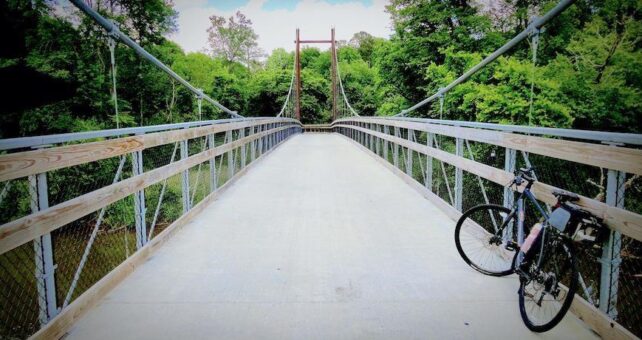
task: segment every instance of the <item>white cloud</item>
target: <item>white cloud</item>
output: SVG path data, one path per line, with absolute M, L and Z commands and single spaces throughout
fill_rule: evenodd
M 330 39 L 330 27 L 335 26 L 337 40 L 349 40 L 355 32 L 365 31 L 375 36 L 387 38 L 391 35 L 390 17 L 385 11 L 386 0 L 373 0 L 369 7 L 359 2 L 349 2 L 338 4 L 331 4 L 321 0 L 300 0 L 294 10 L 281 9 L 277 10 L 266 10 L 262 8 L 266 0 L 250 0 L 248 4 L 233 10 L 223 11 L 211 6 L 204 0 L 175 0 L 176 8 L 179 12 L 178 22 L 179 28 L 178 32 L 169 37 L 188 52 L 200 51 L 207 47 L 207 29 L 209 25 L 209 16 L 214 15 L 229 17 L 238 9 L 252 20 L 254 29 L 259 35 L 258 45 L 268 53 L 277 48 L 282 47 L 289 51 L 294 50 L 295 29 L 300 27 L 302 39 Z M 321 44 L 320 48 L 325 49 Z

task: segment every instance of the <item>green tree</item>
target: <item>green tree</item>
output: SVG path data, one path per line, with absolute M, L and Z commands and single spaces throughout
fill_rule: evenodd
M 223 17 L 214 15 L 210 17 L 211 26 L 208 30 L 208 40 L 213 57 L 222 57 L 231 62 L 241 62 L 249 67 L 255 64 L 264 53 L 258 46 L 257 40 L 258 36 L 252 28 L 252 21 L 238 10 L 235 15 L 228 18 L 227 20 Z

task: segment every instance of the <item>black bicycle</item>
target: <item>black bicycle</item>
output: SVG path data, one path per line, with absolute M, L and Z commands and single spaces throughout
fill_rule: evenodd
M 573 239 L 579 239 L 597 242 L 599 232 L 605 230 L 602 226 L 602 221 L 572 203 L 580 199 L 578 195 L 563 191 L 554 192 L 557 202 L 550 214 L 539 204 L 531 191 L 531 187 L 535 181 L 532 167 L 516 171 L 514 180 L 508 185 L 522 189 L 513 208 L 490 204 L 478 205 L 465 212 L 457 223 L 455 231 L 455 241 L 458 252 L 467 264 L 483 274 L 494 276 L 503 276 L 516 273 L 520 278 L 519 299 L 520 314 L 524 322 L 529 329 L 536 332 L 545 332 L 557 325 L 568 311 L 578 286 L 579 275 L 574 254 Z M 524 227 L 525 213 L 525 199 L 532 203 L 541 216 L 540 221 L 528 230 Z

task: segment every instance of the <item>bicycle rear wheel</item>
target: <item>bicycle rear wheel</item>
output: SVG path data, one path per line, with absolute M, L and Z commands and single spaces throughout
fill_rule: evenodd
M 455 231 L 455 241 L 458 252 L 466 263 L 476 270 L 484 274 L 494 276 L 504 276 L 513 273 L 513 259 L 516 253 L 516 235 L 517 221 L 510 209 L 499 205 L 488 204 L 475 206 L 464 213 L 457 223 Z
M 519 267 L 526 269 L 520 275 L 519 304 L 521 316 L 527 328 L 535 332 L 545 332 L 556 326 L 563 318 L 569 309 L 578 285 L 578 273 L 572 242 L 557 235 L 547 235 L 553 231 L 547 230 L 544 236 L 544 250 L 541 255 L 538 249 L 532 249 L 539 252 L 528 263 Z M 541 257 L 540 268 L 536 266 Z

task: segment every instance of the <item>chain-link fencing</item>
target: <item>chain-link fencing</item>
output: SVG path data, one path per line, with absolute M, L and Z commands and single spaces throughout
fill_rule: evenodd
M 505 147 L 500 135 L 508 132 L 496 131 L 497 137 L 488 137 L 488 129 L 481 139 L 467 129 L 462 129 L 453 124 L 461 136 L 454 132 L 438 133 L 434 131 L 447 131 L 448 126 L 440 125 L 436 128 L 430 129 L 427 120 L 418 128 L 419 119 L 413 119 L 412 123 L 388 119 L 340 119 L 334 125 L 335 131 L 340 132 L 369 149 L 412 178 L 441 200 L 454 208 L 459 214 L 479 204 L 495 204 L 513 207 L 514 192 L 507 187 L 515 169 L 534 167 L 537 181 L 564 190 L 576 193 L 590 200 L 592 207 L 602 203 L 634 213 L 632 220 L 637 220 L 642 212 L 642 181 L 637 174 L 630 174 L 553 156 L 548 156 L 542 151 L 538 154 Z M 579 260 L 580 284 L 577 294 L 637 336 L 642 336 L 642 317 L 640 312 L 642 301 L 642 246 L 640 240 L 612 229 L 606 240 L 598 242 L 577 242 L 577 255 Z M 519 132 L 509 131 L 510 136 L 504 138 L 537 135 L 557 142 L 560 148 L 566 147 L 565 142 L 573 143 L 579 140 L 589 153 L 592 145 L 602 147 L 600 139 L 576 138 L 529 133 L 527 127 L 520 127 Z M 527 204 L 525 225 L 531 226 L 540 221 L 541 217 L 532 204 Z M 459 156 L 453 161 L 468 166 L 471 171 L 467 171 L 448 161 L 453 160 L 452 156 Z M 550 211 L 551 200 L 539 200 L 540 205 Z M 626 148 L 639 149 L 639 144 L 627 144 Z M 504 170 L 508 176 L 497 174 L 497 170 Z M 462 163 L 462 158 L 475 163 Z M 464 138 L 467 132 L 474 138 Z

